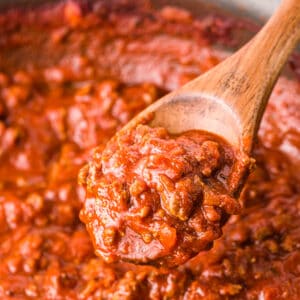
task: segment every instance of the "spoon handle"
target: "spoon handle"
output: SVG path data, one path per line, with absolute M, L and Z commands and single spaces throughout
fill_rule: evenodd
M 284 0 L 277 11 L 262 30 L 238 55 L 232 70 L 236 70 L 233 76 L 233 81 L 235 77 L 239 78 L 239 82 L 237 82 L 237 86 L 230 91 L 232 94 L 231 99 L 236 103 L 235 107 L 237 107 L 242 115 L 243 125 L 243 135 L 244 139 L 250 136 L 252 137 L 257 131 L 268 100 L 279 75 L 289 56 L 300 38 L 300 0 Z M 236 93 L 236 89 L 243 88 L 244 92 L 235 98 Z
M 207 73 L 187 85 L 187 89 L 201 90 L 215 97 L 222 99 L 240 119 L 238 121 L 240 125 L 243 141 L 243 146 L 246 151 L 250 152 L 252 148 L 253 140 L 256 134 L 266 105 L 274 85 L 286 61 L 300 38 L 300 0 L 283 0 L 279 8 L 259 33 L 246 45 L 228 59 Z

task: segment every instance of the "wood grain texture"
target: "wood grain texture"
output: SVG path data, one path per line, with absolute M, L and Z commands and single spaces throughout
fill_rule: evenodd
M 203 76 L 198 78 L 189 84 L 185 88 L 191 90 L 198 90 L 222 99 L 233 111 L 238 118 L 241 126 L 243 140 L 252 141 L 257 131 L 266 105 L 270 95 L 280 73 L 290 54 L 300 37 L 300 0 L 284 0 L 277 11 L 259 33 L 246 45 L 231 57 Z M 251 151 L 252 143 L 245 145 L 247 151 Z

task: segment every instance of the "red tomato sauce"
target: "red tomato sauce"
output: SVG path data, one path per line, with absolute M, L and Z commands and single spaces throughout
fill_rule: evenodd
M 120 259 L 138 263 L 149 263 L 172 267 L 183 263 L 203 250 L 207 250 L 212 246 L 212 242 L 221 236 L 222 227 L 230 214 L 238 214 L 242 208 L 234 196 L 236 189 L 231 183 L 231 177 L 238 176 L 236 169 L 243 173 L 250 164 L 250 160 L 246 155 L 242 156 L 235 152 L 233 148 L 220 138 L 211 134 L 199 131 L 189 131 L 173 137 L 162 127 L 154 128 L 140 124 L 136 128 L 120 132 L 107 144 L 105 149 L 95 150 L 92 161 L 81 170 L 80 181 L 86 188 L 87 194 L 81 214 L 81 220 L 86 224 L 96 250 L 108 263 Z M 239 174 L 242 180 L 243 174 Z
M 265 113 L 254 154 L 257 166 L 248 179 L 240 200 L 243 210 L 239 216 L 231 216 L 223 229 L 223 236 L 215 242 L 212 249 L 199 255 L 181 267 L 171 269 L 151 266 L 138 266 L 128 263 L 108 263 L 95 255 L 91 239 L 79 217 L 85 198 L 84 188 L 76 184 L 79 171 L 91 158 L 95 145 L 100 153 L 112 136 L 137 113 L 169 91 L 177 88 L 220 62 L 226 55 L 218 49 L 220 44 L 232 43 L 231 30 L 236 27 L 243 31 L 243 23 L 229 18 L 209 15 L 198 18 L 185 11 L 168 7 L 155 11 L 144 0 L 133 3 L 126 1 L 84 1 L 80 4 L 69 2 L 23 11 L 11 10 L 0 15 L 0 299 L 185 299 L 300 299 L 300 175 L 300 91 L 298 79 L 281 77 L 275 89 Z M 298 73 L 299 58 L 295 57 L 293 66 Z

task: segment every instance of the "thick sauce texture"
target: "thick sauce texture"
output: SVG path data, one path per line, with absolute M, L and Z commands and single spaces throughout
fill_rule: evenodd
M 147 125 L 139 125 L 134 129 L 122 131 L 108 143 L 105 149 L 96 150 L 93 156 L 93 160 L 81 170 L 80 181 L 86 186 L 87 195 L 81 215 L 81 220 L 86 223 L 97 252 L 108 262 L 114 261 L 119 258 L 139 263 L 153 263 L 171 267 L 181 264 L 202 251 L 210 248 L 214 240 L 220 237 L 222 227 L 230 214 L 236 214 L 240 212 L 240 206 L 237 200 L 233 198 L 233 189 L 230 185 L 230 170 L 241 169 L 234 166 L 238 164 L 233 149 L 218 137 L 199 131 L 194 131 L 183 133 L 178 136 L 172 136 L 163 128 L 152 128 Z M 245 156 L 244 163 L 246 169 L 247 158 Z
M 112 136 L 136 114 L 167 92 L 176 88 L 212 67 L 227 56 L 218 50 L 219 46 L 235 43 L 232 30 L 244 31 L 249 25 L 245 22 L 209 15 L 197 18 L 184 11 L 169 6 L 154 12 L 145 1 L 84 1 L 79 5 L 71 1 L 53 6 L 18 12 L 14 10 L 0 14 L 0 300 L 40 299 L 59 300 L 71 299 L 86 300 L 195 299 L 257 299 L 272 300 L 279 299 L 298 300 L 300 296 L 300 87 L 297 77 L 280 78 L 266 110 L 254 154 L 258 165 L 249 178 L 241 197 L 242 213 L 238 216 L 231 216 L 223 229 L 223 236 L 215 242 L 212 249 L 201 253 L 183 266 L 171 269 L 148 266 L 138 266 L 128 263 L 108 263 L 94 254 L 93 246 L 84 224 L 79 220 L 79 212 L 84 207 L 85 191 L 77 183 L 78 172 L 93 156 L 92 150 L 96 145 L 100 154 Z M 298 75 L 300 60 L 295 55 L 293 66 Z M 164 207 L 167 218 L 173 218 Z M 162 140 L 172 142 L 173 137 Z M 209 215 L 202 213 L 205 221 Z

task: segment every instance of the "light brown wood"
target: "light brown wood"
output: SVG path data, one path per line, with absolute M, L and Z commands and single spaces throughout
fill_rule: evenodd
M 188 130 L 196 129 L 208 131 L 224 137 L 233 145 L 239 147 L 247 153 L 250 153 L 266 104 L 280 72 L 300 37 L 300 0 L 283 0 L 279 8 L 263 28 L 250 42 L 229 58 L 208 72 L 175 91 L 162 98 L 145 110 L 121 130 L 126 130 L 140 122 L 151 114 L 153 118 L 151 122 L 152 126 L 162 126 L 172 133 L 178 133 Z

